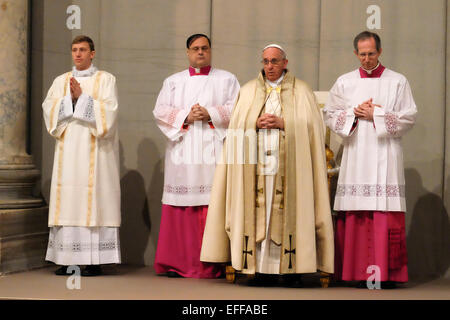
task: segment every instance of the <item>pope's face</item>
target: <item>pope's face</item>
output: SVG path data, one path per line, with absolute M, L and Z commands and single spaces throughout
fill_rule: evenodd
M 189 49 L 187 49 L 187 54 L 189 61 L 191 67 L 198 68 L 204 67 L 210 65 L 211 61 L 211 49 L 208 40 L 204 37 L 200 37 L 192 42 Z
M 381 47 L 378 52 L 376 48 L 376 43 L 374 38 L 368 38 L 360 41 L 357 43 L 358 51 L 354 51 L 355 55 L 357 56 L 360 61 L 362 67 L 367 70 L 371 70 L 376 67 L 378 63 L 378 59 L 382 51 Z
M 89 68 L 93 59 L 95 55 L 95 51 L 90 51 L 90 47 L 88 42 L 80 42 L 82 43 L 73 44 L 72 47 L 72 56 L 73 62 L 77 70 L 85 70 Z
M 281 76 L 284 70 L 286 69 L 288 61 L 287 59 L 283 59 L 283 56 L 281 50 L 277 48 L 271 47 L 263 51 L 262 57 L 262 61 L 265 74 L 266 78 L 270 81 L 274 81 L 278 80 Z

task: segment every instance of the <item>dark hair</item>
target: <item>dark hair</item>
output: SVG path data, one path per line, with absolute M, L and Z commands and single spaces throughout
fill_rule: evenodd
M 80 35 L 80 36 L 75 37 L 72 42 L 71 47 L 75 44 L 78 44 L 83 42 L 87 42 L 89 45 L 91 51 L 95 51 L 95 48 L 93 40 L 89 37 L 84 35 Z
M 191 44 L 197 39 L 203 37 L 207 39 L 210 47 L 211 47 L 211 42 L 209 38 L 209 37 L 204 34 L 196 34 L 192 35 L 187 39 L 186 44 L 187 49 L 189 49 Z
M 358 52 L 358 43 L 359 41 L 371 38 L 373 38 L 375 41 L 377 51 L 379 52 L 381 48 L 381 41 L 379 36 L 375 33 L 367 31 L 364 31 L 360 33 L 354 38 L 353 45 L 354 45 L 354 49 Z

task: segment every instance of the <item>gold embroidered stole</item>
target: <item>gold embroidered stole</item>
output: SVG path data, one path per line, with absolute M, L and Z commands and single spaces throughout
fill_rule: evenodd
M 277 245 L 281 245 L 282 237 L 284 199 L 284 180 L 285 172 L 284 168 L 285 148 L 284 133 L 280 130 L 268 130 L 264 129 L 258 131 L 258 158 L 256 184 L 257 182 L 255 207 L 256 213 L 256 242 L 262 242 L 266 237 L 267 222 L 270 226 L 269 233 L 269 239 L 273 240 Z M 279 88 L 273 88 L 269 87 L 266 92 L 268 96 L 266 104 L 263 108 L 260 115 L 267 113 L 271 113 L 282 117 L 282 108 L 279 93 Z M 266 188 L 265 179 L 266 175 L 275 175 L 275 182 L 273 186 L 273 191 L 272 204 L 266 204 Z M 266 209 L 267 205 L 271 205 L 272 208 L 270 216 L 270 221 L 266 221 Z M 279 105 L 279 110 L 274 110 L 275 105 Z M 274 137 L 277 141 L 271 141 Z

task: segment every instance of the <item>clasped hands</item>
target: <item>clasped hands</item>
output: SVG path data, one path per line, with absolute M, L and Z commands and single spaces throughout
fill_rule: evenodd
M 73 103 L 77 103 L 76 102 L 81 94 L 82 94 L 82 90 L 80 85 L 78 81 L 73 77 L 71 77 L 70 80 L 70 90 Z
M 373 115 L 375 106 L 376 107 L 381 107 L 380 105 L 372 103 L 372 98 L 368 100 L 359 105 L 358 107 L 354 108 L 354 113 L 356 117 L 364 120 L 373 121 Z
M 187 117 L 185 122 L 188 124 L 191 124 L 195 121 L 208 121 L 210 120 L 210 116 L 206 108 L 200 106 L 198 103 L 191 107 L 191 110 Z
M 257 119 L 256 125 L 258 129 L 279 129 L 284 130 L 284 119 L 280 117 L 271 114 L 266 113 Z

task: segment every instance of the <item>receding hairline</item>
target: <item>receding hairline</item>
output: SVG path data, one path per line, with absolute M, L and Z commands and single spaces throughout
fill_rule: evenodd
M 377 33 L 368 31 L 364 31 L 362 32 L 361 32 L 354 38 L 353 43 L 354 49 L 356 52 L 360 52 L 358 50 L 358 46 L 359 42 L 364 41 L 369 39 L 373 39 L 375 43 L 377 52 L 380 52 L 381 48 L 381 39 L 379 35 Z

